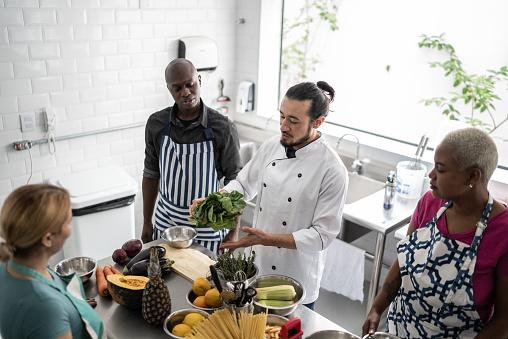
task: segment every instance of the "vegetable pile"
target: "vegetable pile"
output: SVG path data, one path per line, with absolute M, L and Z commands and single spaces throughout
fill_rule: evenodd
M 242 194 L 236 191 L 229 192 L 218 192 L 209 194 L 206 199 L 199 203 L 188 220 L 192 223 L 199 227 L 209 226 L 216 231 L 223 229 L 233 229 L 236 225 L 236 218 L 241 215 L 246 205 Z
M 126 264 L 124 268 L 122 273 L 125 275 L 129 275 L 142 276 L 148 277 L 148 268 L 150 260 L 150 250 L 152 247 L 156 247 L 158 250 L 159 263 L 162 275 L 171 272 L 171 267 L 174 261 L 167 258 L 165 258 L 166 250 L 164 247 L 159 246 L 152 246 L 141 251 Z

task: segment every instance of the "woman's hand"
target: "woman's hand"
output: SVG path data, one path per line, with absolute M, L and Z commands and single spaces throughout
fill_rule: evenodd
M 362 327 L 362 336 L 375 333 L 379 325 L 381 314 L 376 311 L 375 308 L 372 308 L 367 316 L 367 318 Z

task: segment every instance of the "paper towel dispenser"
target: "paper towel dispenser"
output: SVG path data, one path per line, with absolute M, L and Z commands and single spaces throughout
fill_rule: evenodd
M 186 58 L 192 62 L 198 71 L 215 70 L 218 65 L 218 51 L 217 44 L 213 39 L 203 36 L 192 36 L 188 37 L 183 37 L 179 39 L 178 56 L 180 58 Z
M 237 94 L 236 111 L 239 113 L 243 113 L 255 110 L 254 109 L 254 83 L 249 81 L 242 81 L 239 85 Z

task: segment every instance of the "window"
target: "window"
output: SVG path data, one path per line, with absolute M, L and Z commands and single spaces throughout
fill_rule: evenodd
M 425 106 L 422 100 L 434 97 L 446 97 L 454 90 L 451 79 L 445 77 L 442 69 L 430 67 L 429 62 L 446 60 L 443 51 L 421 48 L 417 45 L 423 35 L 438 35 L 444 32 L 446 41 L 455 47 L 456 53 L 469 73 L 484 73 L 508 64 L 508 28 L 504 17 L 508 10 L 508 3 L 503 1 L 450 0 L 445 2 L 437 0 L 415 1 L 393 0 L 292 0 L 283 2 L 283 17 L 280 86 L 281 96 L 289 86 L 300 81 L 327 81 L 336 91 L 336 98 L 327 121 L 354 129 L 413 144 L 418 143 L 422 134 L 430 136 L 430 145 L 434 146 L 448 131 L 466 126 L 466 124 L 450 120 L 441 113 L 443 109 L 435 106 Z M 502 100 L 496 100 L 493 114 L 499 123 L 508 117 L 508 81 L 499 81 L 495 91 Z M 508 167 L 508 121 L 491 134 L 498 144 L 501 167 Z M 478 115 L 487 121 L 491 118 L 485 113 Z M 468 108 L 458 106 L 462 111 Z

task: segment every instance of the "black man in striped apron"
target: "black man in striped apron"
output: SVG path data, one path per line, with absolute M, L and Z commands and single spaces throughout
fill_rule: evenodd
M 175 105 L 151 115 L 147 123 L 146 130 L 145 167 L 143 177 L 143 198 L 144 220 L 142 238 L 144 242 L 159 238 L 164 229 L 177 225 L 194 226 L 188 221 L 189 207 L 193 199 L 218 191 L 220 179 L 224 177 L 225 183 L 234 178 L 241 167 L 239 152 L 239 144 L 236 128 L 226 117 L 204 105 L 200 97 L 200 79 L 194 66 L 187 59 L 174 59 L 166 69 L 166 80 L 168 88 L 175 101 Z M 208 227 L 198 227 L 196 241 L 215 253 L 228 231 L 215 231 Z M 155 217 L 152 225 L 152 216 L 155 208 Z

